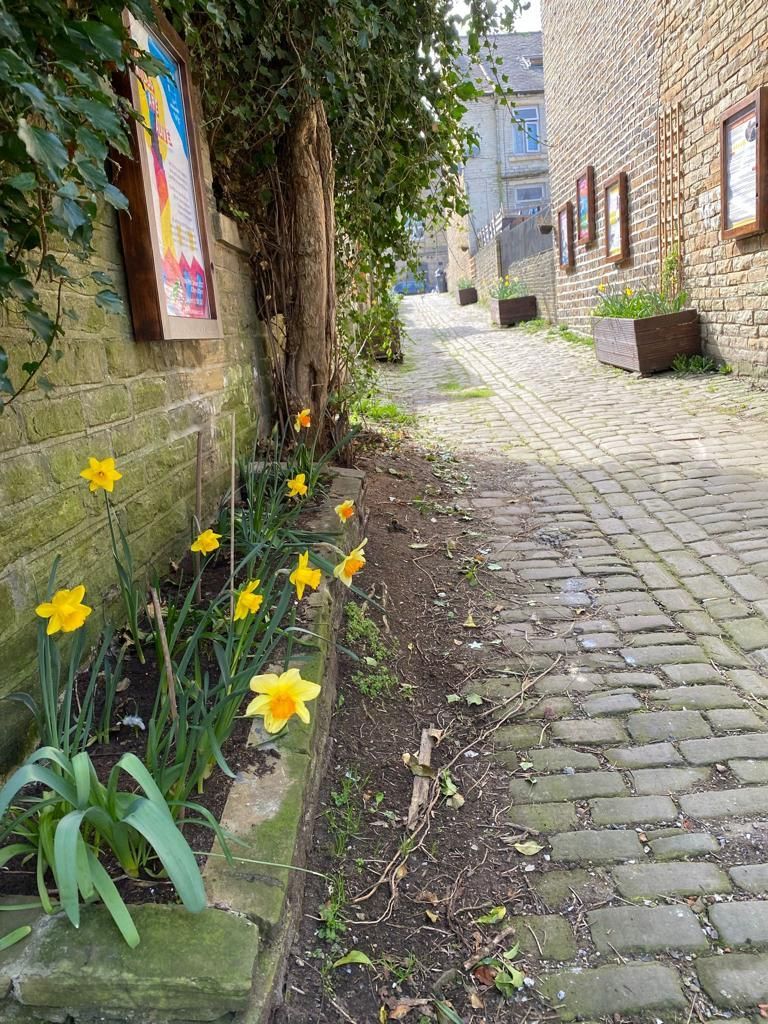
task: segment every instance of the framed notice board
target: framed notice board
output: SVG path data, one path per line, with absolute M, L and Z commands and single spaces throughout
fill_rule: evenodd
M 558 250 L 560 267 L 567 269 L 574 267 L 574 245 L 573 222 L 573 204 L 569 201 L 558 209 Z
M 742 238 L 768 230 L 768 88 L 762 87 L 742 101 L 728 108 L 721 117 L 720 128 L 721 235 L 723 239 Z
M 627 176 L 625 172 L 621 172 L 605 183 L 604 190 L 605 227 L 605 256 L 608 261 L 616 263 L 624 262 L 629 256 L 629 233 Z
M 149 28 L 128 13 L 124 15 L 132 39 L 166 70 L 154 77 L 139 69 L 122 80 L 121 88 L 143 120 L 133 123 L 132 158 L 121 158 L 116 184 L 128 197 L 130 209 L 119 214 L 134 335 L 138 341 L 195 339 L 221 337 L 211 252 L 211 237 L 198 141 L 198 125 L 193 107 L 187 47 L 169 23 L 161 17 Z
M 596 235 L 594 173 L 593 166 L 589 165 L 578 176 L 576 182 L 576 219 L 577 223 L 576 234 L 577 241 L 581 244 L 589 244 L 595 241 Z

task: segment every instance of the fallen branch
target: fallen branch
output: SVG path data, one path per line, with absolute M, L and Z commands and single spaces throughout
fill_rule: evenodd
M 430 787 L 430 781 L 429 777 L 414 776 L 412 794 L 406 822 L 406 827 L 410 832 L 416 827 L 421 810 L 428 800 Z M 418 759 L 419 764 L 425 766 L 431 766 L 431 758 L 434 742 L 429 729 L 422 730 Z

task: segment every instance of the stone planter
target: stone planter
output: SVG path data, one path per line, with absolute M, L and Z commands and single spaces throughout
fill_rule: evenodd
M 698 313 L 692 309 L 679 312 L 640 319 L 597 317 L 593 319 L 593 333 L 597 358 L 600 362 L 645 374 L 662 371 L 670 368 L 676 354 L 696 355 L 701 353 L 701 344 Z
M 531 320 L 537 318 L 537 302 L 535 296 L 522 296 L 522 297 L 503 299 L 489 298 L 489 306 L 492 323 L 501 326 L 511 326 L 523 321 Z
M 478 299 L 478 294 L 476 288 L 472 287 L 458 289 L 458 302 L 460 306 L 462 306 L 477 303 Z

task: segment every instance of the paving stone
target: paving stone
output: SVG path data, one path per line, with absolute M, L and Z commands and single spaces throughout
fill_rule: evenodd
M 546 906 L 553 910 L 562 909 L 580 901 L 584 905 L 601 904 L 613 898 L 615 891 L 612 879 L 598 869 L 591 871 L 581 868 L 572 869 L 553 869 L 532 880 L 532 887 Z
M 572 674 L 550 675 L 539 681 L 533 689 L 538 693 L 548 693 L 552 694 L 569 693 L 589 693 L 604 686 L 604 677 L 595 673 L 578 672 Z
M 740 730 L 755 730 L 768 728 L 767 723 L 750 709 L 722 709 L 707 712 L 706 716 L 714 730 L 718 732 L 732 732 Z
M 512 916 L 507 920 L 515 929 L 515 940 L 519 945 L 522 952 L 545 960 L 566 961 L 573 959 L 578 952 L 572 926 L 562 915 L 530 915 Z
M 768 813 L 768 786 L 758 786 L 741 789 L 721 790 L 685 795 L 679 799 L 683 812 L 690 817 L 703 820 L 727 817 L 759 815 Z
M 650 846 L 655 858 L 662 861 L 685 859 L 720 852 L 720 845 L 714 837 L 707 833 L 687 833 L 678 835 L 663 837 L 650 841 Z
M 533 782 L 522 780 L 513 780 L 510 784 L 510 793 L 515 803 L 534 803 L 559 802 L 584 799 L 596 796 L 607 796 L 628 793 L 627 788 L 619 772 L 597 771 L 599 772 L 583 772 L 571 775 L 548 776 Z
M 764 901 L 746 901 L 712 905 L 708 912 L 711 923 L 717 929 L 721 944 L 732 948 L 747 947 L 764 948 L 768 946 L 768 903 Z
M 654 598 L 668 610 L 673 613 L 684 611 L 694 611 L 699 610 L 699 605 L 687 591 L 677 588 L 654 590 Z
M 701 785 L 709 780 L 711 773 L 707 768 L 671 768 L 644 769 L 632 771 L 632 781 L 635 791 L 639 795 L 659 795 L 686 791 Z
M 627 739 L 626 733 L 619 723 L 611 719 L 604 719 L 596 718 L 587 720 L 572 719 L 554 723 L 551 730 L 552 738 L 565 742 L 587 745 L 601 745 L 607 743 L 620 743 Z
M 708 942 L 694 914 L 687 907 L 675 906 L 653 908 L 627 906 L 593 910 L 587 914 L 587 921 L 595 946 L 601 953 L 610 954 L 616 950 L 621 953 L 648 953 L 665 952 L 669 950 L 692 951 L 708 948 Z
M 733 620 L 725 623 L 725 628 L 741 650 L 752 651 L 766 647 L 768 643 L 768 622 L 754 616 L 749 618 Z
M 729 874 L 737 887 L 751 894 L 768 894 L 768 863 L 737 866 L 730 869 Z
M 671 743 L 656 743 L 642 746 L 606 749 L 605 755 L 609 761 L 620 767 L 629 768 L 641 768 L 682 763 L 683 759 Z
M 581 706 L 588 716 L 605 715 L 621 715 L 643 708 L 642 703 L 630 692 L 615 693 L 607 692 L 586 698 Z
M 600 769 L 600 760 L 593 755 L 580 751 L 559 747 L 545 749 L 532 751 L 530 759 L 533 764 L 534 770 L 538 772 L 559 772 L 566 768 L 581 769 Z
M 634 689 L 650 689 L 657 688 L 663 685 L 661 679 L 652 673 L 644 672 L 627 671 L 625 672 L 607 673 L 605 678 L 608 685 L 614 687 L 628 687 Z
M 728 674 L 731 680 L 737 688 L 748 695 L 752 695 L 760 697 L 768 697 L 768 678 L 757 673 L 751 670 L 731 670 Z
M 644 858 L 643 849 L 634 830 L 586 830 L 566 833 L 553 836 L 551 840 L 552 859 L 556 861 L 568 861 L 578 863 L 607 863 Z
M 494 738 L 495 744 L 498 748 L 525 749 L 529 747 L 541 746 L 546 740 L 546 732 L 542 740 L 542 725 L 534 723 L 500 727 L 496 732 Z
M 720 668 L 750 668 L 749 662 L 721 639 L 717 637 L 701 637 L 701 645 L 706 653 L 706 660 L 710 660 Z
M 732 888 L 729 879 L 720 868 L 711 863 L 678 863 L 655 864 L 619 865 L 613 869 L 612 874 L 621 895 L 628 899 L 656 899 L 662 896 L 675 896 L 698 895 L 710 893 L 729 893 Z
M 564 717 L 574 712 L 574 705 L 572 700 L 564 696 L 554 695 L 533 703 L 528 702 L 524 711 L 525 718 L 536 720 L 546 719 L 551 720 Z M 475 690 L 485 696 L 482 689 L 474 687 L 470 681 L 464 689 L 469 692 Z M 497 710 L 500 717 L 509 710 L 502 707 Z
M 735 1007 L 751 1007 L 768 1002 L 768 955 L 762 954 L 730 953 L 715 957 L 701 957 L 695 965 L 701 987 L 716 1005 L 728 1009 Z
M 694 664 L 686 665 L 670 665 L 662 666 L 661 670 L 673 683 L 690 684 L 723 683 L 723 675 L 711 665 L 707 664 L 694 665 Z
M 523 828 L 547 833 L 565 831 L 576 827 L 577 821 L 574 804 L 568 803 L 547 803 L 543 804 L 514 805 L 508 809 L 508 818 L 510 822 Z
M 752 574 L 743 574 L 739 575 L 731 575 L 725 577 L 727 584 L 741 597 L 747 601 L 755 601 L 768 599 L 768 582 Z
M 698 612 L 686 612 L 678 613 L 676 617 L 680 625 L 688 632 L 695 636 L 716 635 L 720 634 L 721 628 L 717 622 L 706 613 Z
M 739 781 L 746 783 L 768 783 L 768 760 L 732 760 L 728 762 L 728 766 Z
M 753 733 L 734 736 L 705 739 L 685 740 L 680 743 L 680 750 L 686 760 L 693 764 L 710 764 L 727 761 L 731 759 L 768 758 L 768 735 L 761 733 Z
M 693 596 L 701 601 L 705 601 L 715 599 L 724 599 L 730 596 L 729 591 L 717 577 L 710 575 L 703 575 L 683 578 L 682 581 L 686 588 Z
M 711 735 L 710 727 L 698 711 L 658 711 L 632 714 L 627 721 L 627 728 L 632 738 L 639 743 L 646 743 L 671 739 L 692 739 Z
M 667 796 L 644 796 L 640 797 L 626 797 L 600 798 L 589 800 L 593 822 L 598 825 L 647 823 L 659 821 L 675 821 L 678 813 L 675 803 Z
M 690 645 L 690 638 L 687 633 L 676 631 L 652 631 L 654 632 L 638 633 L 631 638 L 631 648 L 640 648 L 658 646 L 673 646 L 677 647 Z
M 707 608 L 708 614 L 718 621 L 723 621 L 736 618 L 742 618 L 749 615 L 750 611 L 748 606 L 741 601 L 735 598 L 730 598 L 726 599 L 713 601 L 707 603 Z M 761 609 L 761 615 L 765 613 Z
M 561 1020 L 570 1021 L 585 1017 L 603 1017 L 614 1014 L 618 1016 L 657 1014 L 663 1011 L 681 1009 L 688 1004 L 681 990 L 677 974 L 672 968 L 655 963 L 599 967 L 595 969 L 559 972 L 543 977 L 539 987 L 543 996 L 556 1010 Z
M 744 699 L 729 687 L 724 685 L 688 685 L 657 691 L 650 695 L 654 702 L 663 703 L 672 708 L 685 708 L 691 710 L 706 710 L 724 708 L 739 708 L 744 707 Z
M 617 619 L 617 627 L 623 632 L 640 632 L 648 630 L 656 630 L 660 629 L 673 628 L 674 624 L 668 616 L 660 614 L 653 614 L 649 615 L 636 615 L 622 616 Z
M 641 647 L 621 648 L 620 653 L 628 665 L 633 667 L 660 666 L 672 664 L 682 664 L 702 662 L 706 662 L 707 658 L 703 649 L 699 645 L 683 644 L 659 644 Z

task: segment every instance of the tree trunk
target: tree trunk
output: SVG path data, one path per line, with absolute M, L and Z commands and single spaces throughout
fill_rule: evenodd
M 307 406 L 312 410 L 314 428 L 322 439 L 330 434 L 330 423 L 326 423 L 326 409 L 333 371 L 336 342 L 334 176 L 329 129 L 322 102 L 316 99 L 298 110 L 288 130 L 282 171 L 283 193 L 281 244 L 281 277 L 285 290 L 285 342 L 283 376 L 283 392 L 287 416 Z

